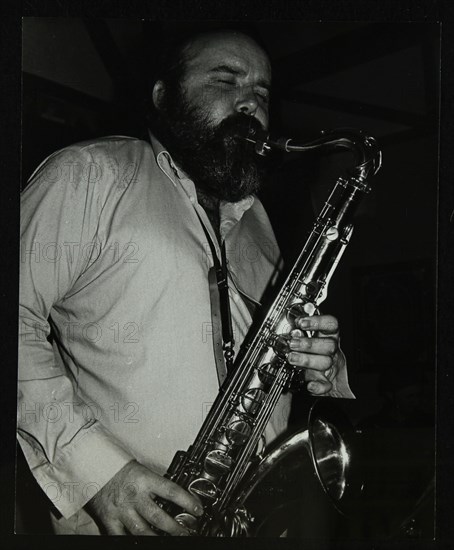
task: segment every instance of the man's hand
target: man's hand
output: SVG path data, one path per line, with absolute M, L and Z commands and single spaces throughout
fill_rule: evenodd
M 305 369 L 305 379 L 308 383 L 307 390 L 316 395 L 322 395 L 328 393 L 333 387 L 332 382 L 341 367 L 345 365 L 345 357 L 339 346 L 339 328 L 337 319 L 329 315 L 317 315 L 306 317 L 298 317 L 295 323 L 298 328 L 290 332 L 292 337 L 289 344 L 291 351 L 286 357 L 290 364 Z M 309 338 L 304 336 L 303 331 L 314 331 L 314 336 Z
M 135 461 L 131 461 L 122 468 L 87 504 L 87 509 L 107 535 L 144 535 L 151 536 L 156 535 L 152 528 L 157 528 L 171 535 L 189 535 L 188 531 L 161 509 L 154 501 L 155 496 L 159 496 L 180 506 L 192 515 L 199 516 L 203 514 L 203 508 L 199 500 L 173 482 L 157 474 Z

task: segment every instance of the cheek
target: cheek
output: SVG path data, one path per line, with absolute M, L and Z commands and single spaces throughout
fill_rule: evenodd
M 215 101 L 205 108 L 211 121 L 216 125 L 220 123 L 232 113 L 231 109 L 229 108 L 227 104 L 221 101 Z
M 235 105 L 239 96 L 237 90 L 221 90 L 207 86 L 193 93 L 190 99 L 192 104 L 196 104 L 199 108 L 208 118 L 210 122 L 214 125 L 221 123 L 224 119 L 236 112 Z M 258 106 L 255 116 L 264 128 L 268 129 L 269 120 L 268 107 L 265 103 Z
M 232 100 L 229 94 L 221 94 L 209 88 L 204 89 L 199 91 L 192 100 L 207 117 L 211 122 L 215 124 L 219 123 L 232 113 Z

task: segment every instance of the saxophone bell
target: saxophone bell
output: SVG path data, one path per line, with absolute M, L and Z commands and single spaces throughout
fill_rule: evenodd
M 330 400 L 318 399 L 311 408 L 308 419 L 309 453 L 318 479 L 323 489 L 339 512 L 343 515 L 348 516 L 354 511 L 363 489 L 363 474 L 361 461 L 360 440 L 360 434 L 353 426 L 345 413 Z

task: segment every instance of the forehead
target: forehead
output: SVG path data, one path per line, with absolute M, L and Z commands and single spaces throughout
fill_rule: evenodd
M 271 80 L 271 69 L 269 60 L 266 54 L 253 40 L 246 36 L 232 33 L 233 34 L 220 34 L 210 35 L 197 39 L 189 48 L 188 52 L 189 58 L 186 64 L 186 74 L 191 73 L 204 73 L 218 66 L 228 65 L 247 75 L 254 75 L 267 80 Z

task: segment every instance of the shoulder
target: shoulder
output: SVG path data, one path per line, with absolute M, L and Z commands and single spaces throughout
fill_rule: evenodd
M 147 141 L 132 137 L 117 135 L 112 135 L 79 142 L 66 147 L 53 154 L 56 156 L 63 156 L 70 157 L 77 156 L 92 162 L 115 162 L 119 164 L 123 161 L 139 160 L 148 153 L 152 153 L 151 145 Z
M 138 138 L 118 135 L 112 135 L 78 142 L 67 146 L 56 151 L 44 159 L 38 166 L 30 177 L 27 184 L 27 191 L 33 182 L 33 187 L 40 185 L 52 186 L 52 184 L 77 183 L 106 183 L 110 181 L 117 181 L 119 174 L 134 173 L 136 168 L 142 163 L 144 158 L 153 155 L 151 145 L 147 142 Z
M 92 173 L 92 179 L 106 183 L 110 181 L 121 182 L 126 185 L 129 183 L 129 176 L 136 174 L 143 164 L 154 158 L 153 151 L 149 142 L 137 138 L 125 136 L 114 135 L 81 142 L 71 146 L 89 161 L 85 171 Z
M 120 150 L 123 149 L 127 150 L 132 149 L 132 150 L 151 149 L 150 144 L 146 141 L 135 137 L 119 135 L 111 135 L 82 141 L 71 145 L 61 150 L 72 149 L 86 151 L 108 151 L 112 149 L 116 149 Z
M 32 175 L 30 179 L 32 179 L 42 166 L 56 161 L 76 159 L 81 160 L 90 160 L 95 157 L 99 159 L 109 157 L 113 154 L 127 156 L 131 154 L 136 154 L 147 151 L 151 151 L 151 146 L 147 141 L 132 137 L 117 135 L 111 135 L 78 142 L 64 147 L 55 151 L 44 159 Z

